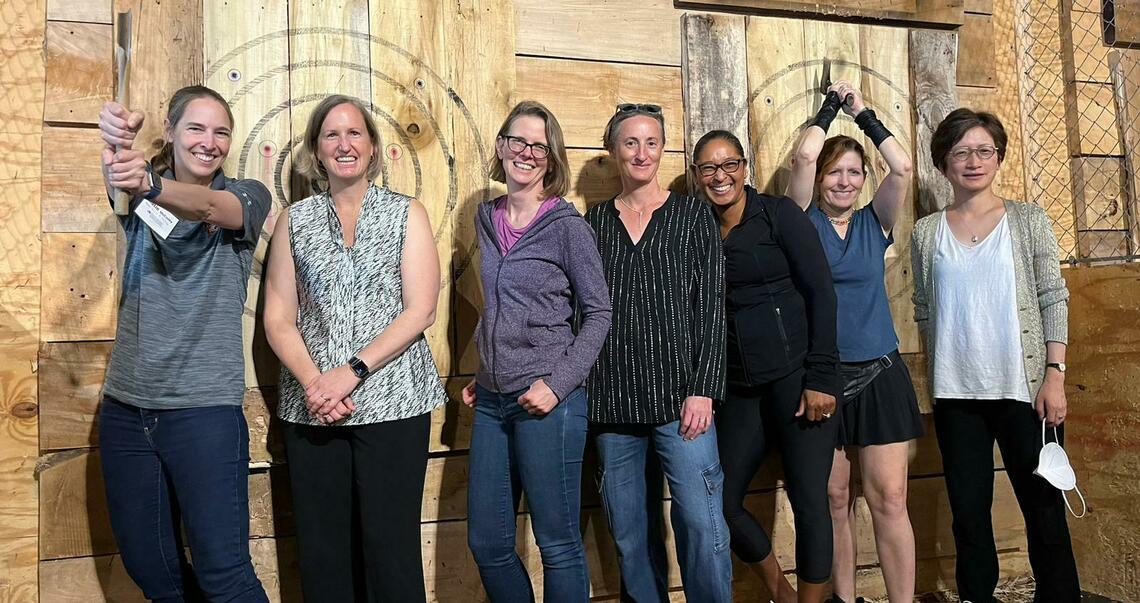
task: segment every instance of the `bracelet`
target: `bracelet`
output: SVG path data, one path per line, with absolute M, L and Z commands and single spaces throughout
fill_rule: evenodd
M 826 94 L 825 99 L 815 117 L 809 125 L 815 125 L 819 127 L 826 133 L 839 112 L 841 104 L 841 100 L 835 91 L 830 91 Z
M 874 111 L 869 108 L 866 108 L 855 117 L 854 121 L 860 128 L 871 140 L 877 148 L 888 138 L 894 136 L 882 123 L 877 117 Z

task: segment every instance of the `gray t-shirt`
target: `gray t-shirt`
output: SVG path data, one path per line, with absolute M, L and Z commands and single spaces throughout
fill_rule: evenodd
M 150 409 L 165 409 L 242 404 L 244 389 L 244 370 L 241 322 L 254 251 L 271 205 L 270 191 L 259 181 L 229 179 L 220 170 L 209 187 L 215 190 L 226 190 L 236 195 L 243 206 L 243 226 L 239 231 L 219 228 L 198 221 L 180 220 L 165 241 L 156 235 L 133 211 L 139 200 L 133 200 L 131 215 L 120 217 L 127 243 L 116 338 L 104 384 L 104 394 L 127 404 Z

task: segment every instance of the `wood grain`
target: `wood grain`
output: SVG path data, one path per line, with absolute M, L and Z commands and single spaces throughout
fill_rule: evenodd
M 38 589 L 37 560 L 38 491 L 34 476 L 38 434 L 37 358 L 41 288 L 40 199 L 42 121 L 46 83 L 44 50 L 46 36 L 44 0 L 16 0 L 0 4 L 0 125 L 0 151 L 5 159 L 0 164 L 0 183 L 6 192 L 0 200 L 0 319 L 0 603 L 36 602 Z
M 1140 577 L 1129 569 L 1131 552 L 1140 550 L 1140 534 L 1135 527 L 1140 520 L 1140 508 L 1135 503 L 1140 484 L 1135 478 L 1140 454 L 1140 399 L 1134 394 L 1140 390 L 1140 324 L 1124 318 L 1140 315 L 1140 264 L 1121 264 L 1110 266 L 1081 267 L 1064 271 L 1071 296 L 1069 303 L 1069 374 L 1065 384 L 1071 411 L 1066 422 L 1066 448 L 1091 512 L 1082 520 L 1069 522 L 1083 589 L 1125 602 L 1140 591 Z
M 115 0 L 115 12 L 131 10 L 134 36 L 131 61 L 131 72 L 147 76 L 130 78 L 129 93 L 131 108 L 145 113 L 146 119 L 135 143 L 135 148 L 156 151 L 162 146 L 162 129 L 170 97 L 178 88 L 203 82 L 203 28 L 201 0 Z
M 454 284 L 448 321 L 453 344 L 449 370 L 440 370 L 443 375 L 472 374 L 477 369 L 479 360 L 473 336 L 483 298 L 475 258 L 474 209 L 478 203 L 507 192 L 505 187 L 488 179 L 486 169 L 494 153 L 494 136 L 512 105 L 511 93 L 516 87 L 515 47 L 508 32 L 514 28 L 517 6 L 510 0 L 486 0 L 482 2 L 446 3 L 446 37 L 450 46 L 467 49 L 467 53 L 452 53 L 447 64 L 447 76 L 467 111 L 450 110 L 458 176 L 457 197 L 449 217 L 451 232 L 451 270 L 447 272 Z M 487 44 L 486 40 L 499 40 L 494 44 Z
M 268 345 L 260 319 L 261 305 L 260 285 L 268 246 L 278 214 L 291 195 L 289 178 L 293 148 L 290 112 L 278 106 L 289 99 L 290 70 L 283 58 L 288 56 L 289 36 L 279 34 L 288 28 L 287 3 L 267 0 L 236 3 L 225 0 L 205 0 L 202 7 L 203 21 L 205 83 L 230 101 L 235 120 L 230 153 L 224 165 L 225 172 L 232 177 L 257 179 L 267 186 L 273 196 L 273 203 L 262 227 L 260 239 L 255 249 L 242 320 L 246 387 L 276 385 L 280 366 Z M 276 170 L 279 160 L 283 163 L 279 182 Z
M 960 40 L 955 33 L 926 30 L 912 30 L 909 35 L 909 45 L 917 129 L 915 152 L 916 157 L 915 168 L 919 217 L 927 215 L 944 207 L 953 200 L 952 191 L 948 181 L 934 165 L 930 152 L 930 142 L 939 123 L 952 111 L 958 107 L 957 82 L 953 76 L 957 71 L 955 67 Z
M 55 21 L 71 21 L 89 23 L 103 23 L 108 24 L 112 23 L 112 0 L 47 0 L 47 19 Z
M 995 45 L 994 28 L 991 15 L 966 14 L 964 23 L 958 31 L 959 45 L 958 43 L 957 84 L 982 87 L 994 87 L 996 82 L 995 63 Z
M 45 343 L 40 347 L 39 368 L 39 388 L 41 405 L 40 449 L 44 451 L 92 447 L 98 444 L 98 410 L 101 399 L 103 381 L 113 342 L 67 342 L 63 343 Z
M 1140 170 L 1140 129 L 1136 125 L 1140 115 L 1140 101 L 1137 96 L 1140 92 L 1140 51 L 1132 50 L 1113 50 L 1109 57 L 1113 83 L 1114 99 L 1118 120 L 1118 127 L 1125 152 L 1123 165 L 1126 176 L 1125 183 L 1128 194 L 1126 213 L 1128 217 L 1129 241 L 1131 253 L 1140 252 Z
M 683 52 L 682 78 L 684 86 L 684 148 L 686 156 L 692 158 L 696 142 L 707 132 L 717 129 L 729 131 L 740 140 L 745 149 L 751 150 L 748 128 L 748 92 L 747 71 L 740 66 L 747 64 L 746 19 L 740 16 L 689 13 L 682 18 Z M 749 152 L 745 159 L 752 159 Z
M 100 154 L 105 145 L 95 129 L 45 126 L 43 134 L 42 219 L 42 232 L 116 232 L 118 224 L 110 207 L 103 181 L 100 163 Z
M 113 339 L 115 335 L 117 301 L 114 292 L 117 279 L 115 235 L 110 233 L 50 233 L 43 236 L 43 291 L 41 318 L 41 335 L 43 341 L 84 341 Z
M 519 54 L 647 64 L 680 66 L 681 57 L 679 19 L 680 15 L 670 0 L 650 0 L 634 3 L 620 2 L 616 0 L 560 0 L 556 2 L 541 0 L 515 0 L 516 18 L 516 50 Z
M 932 0 L 875 0 L 868 2 L 845 0 L 822 3 L 805 0 L 677 0 L 676 6 L 685 9 L 740 12 L 798 18 L 806 20 L 812 19 L 870 23 L 888 22 L 915 27 L 952 29 L 963 23 L 963 2 L 959 0 L 949 2 Z
M 683 124 L 684 114 L 681 69 L 674 67 L 588 62 L 560 59 L 520 57 L 516 60 L 517 86 L 511 99 L 515 102 L 527 99 L 537 100 L 550 108 L 562 126 L 568 147 L 601 149 L 605 126 L 619 103 L 651 103 L 661 105 L 665 122 L 666 150 L 683 151 L 685 147 Z
M 60 22 L 48 22 L 46 42 L 46 81 L 47 90 L 44 108 L 44 121 L 63 123 L 96 124 L 102 105 L 113 98 L 113 37 L 111 24 Z

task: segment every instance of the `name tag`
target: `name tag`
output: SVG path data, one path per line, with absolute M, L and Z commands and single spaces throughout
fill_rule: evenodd
M 143 198 L 137 206 L 135 211 L 141 220 L 150 227 L 152 231 L 162 239 L 166 239 L 178 222 L 178 218 L 169 211 Z

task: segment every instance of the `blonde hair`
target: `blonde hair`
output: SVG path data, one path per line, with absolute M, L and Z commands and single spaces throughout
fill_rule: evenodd
M 317 157 L 318 141 L 324 121 L 333 109 L 344 104 L 353 105 L 360 113 L 374 149 L 365 176 L 371 182 L 380 174 L 382 167 L 378 154 L 379 135 L 378 130 L 365 104 L 357 98 L 345 95 L 330 95 L 320 102 L 309 117 L 304 134 L 302 148 L 294 161 L 294 171 L 311 180 L 327 181 L 328 177 L 325 168 Z
M 537 101 L 525 100 L 515 105 L 502 124 L 496 136 L 496 140 L 507 136 L 514 121 L 522 116 L 532 116 L 542 119 L 545 125 L 546 145 L 551 149 L 547 159 L 547 169 L 543 179 L 544 188 L 543 193 L 544 197 L 562 197 L 570 190 L 570 175 L 563 133 L 558 121 L 549 109 Z M 496 155 L 491 157 L 488 165 L 489 177 L 497 182 L 506 183 L 506 176 L 501 159 Z

